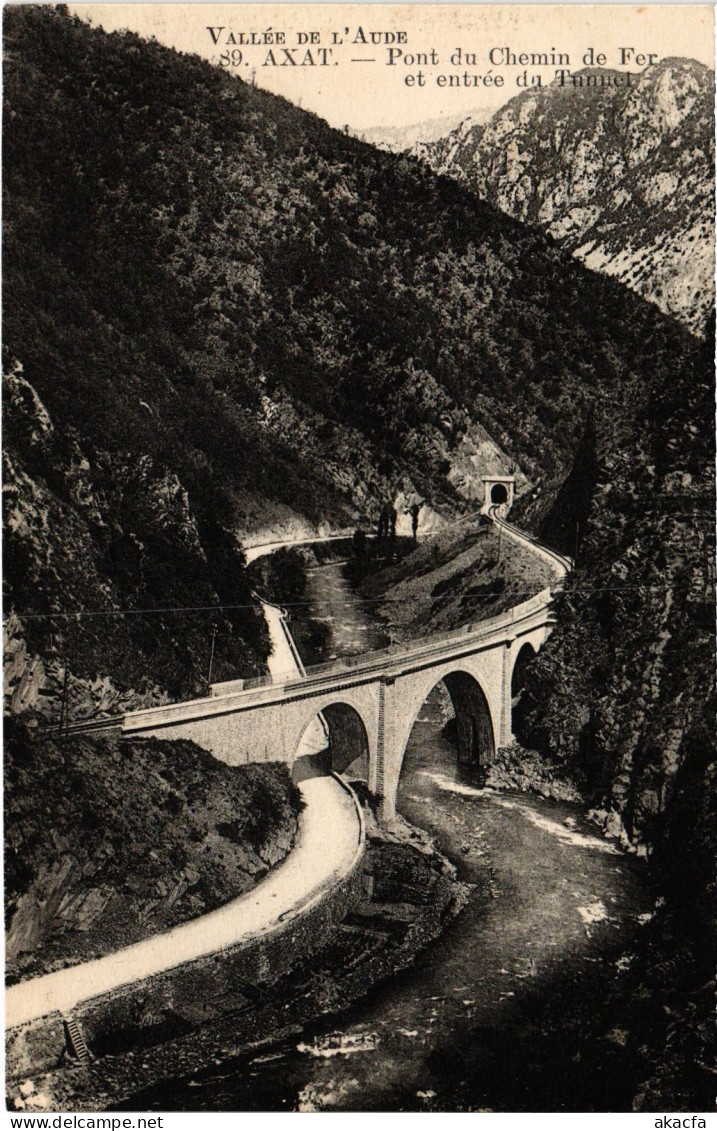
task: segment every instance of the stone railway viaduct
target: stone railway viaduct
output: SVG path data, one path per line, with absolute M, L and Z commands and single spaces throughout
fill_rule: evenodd
M 296 780 L 331 772 L 365 779 L 376 803 L 380 820 L 389 821 L 395 814 L 399 779 L 407 741 L 427 696 L 442 679 L 451 697 L 457 718 L 459 760 L 475 764 L 488 763 L 497 746 L 511 741 L 512 701 L 522 685 L 525 662 L 540 648 L 552 628 L 550 588 L 501 615 L 427 640 L 304 670 L 299 663 L 296 678 L 215 685 L 213 697 L 126 714 L 121 721 L 123 734 L 192 739 L 230 765 L 281 759 L 292 767 Z M 365 844 L 359 804 L 354 796 L 359 834 L 358 851 L 351 839 L 355 826 L 348 828 L 352 862 L 336 882 L 334 857 L 316 895 L 315 861 L 308 869 L 309 903 L 296 902 L 296 877 L 291 874 L 292 904 L 275 920 L 277 904 L 263 907 L 259 928 L 235 902 L 157 939 L 9 988 L 6 997 L 9 1078 L 22 1079 L 29 1063 L 46 1067 L 56 1064 L 65 1044 L 83 1066 L 88 1055 L 79 1021 L 92 1029 L 106 1024 L 118 991 L 123 1002 L 151 1000 L 154 1013 L 175 1001 L 171 969 L 181 967 L 190 979 L 203 962 L 211 961 L 211 980 L 219 976 L 214 951 L 224 951 L 231 970 L 249 971 L 256 980 L 256 962 L 266 963 L 268 946 L 279 963 L 299 945 L 307 945 L 347 905 Z M 527 538 L 502 519 L 512 500 L 512 483 L 505 480 L 505 493 L 492 494 L 497 480 L 490 480 L 489 517 L 501 527 L 504 536 L 529 547 L 552 565 L 556 584 L 560 584 L 571 563 Z M 288 861 L 273 875 L 275 887 Z M 222 929 L 206 926 L 220 916 Z M 306 786 L 314 790 L 326 783 L 314 781 Z M 260 900 L 251 899 L 254 918 Z
M 504 614 L 440 636 L 307 669 L 305 675 L 278 683 L 254 680 L 252 686 L 223 684 L 212 697 L 133 712 L 123 717 L 123 735 L 192 739 L 228 765 L 280 760 L 290 765 L 299 779 L 306 754 L 306 738 L 319 717 L 330 738 L 323 768 L 365 780 L 383 822 L 395 816 L 398 785 L 405 749 L 413 726 L 429 693 L 442 680 L 452 699 L 457 721 L 459 762 L 488 765 L 496 749 L 512 740 L 512 701 L 522 687 L 525 661 L 537 653 L 552 629 L 550 587 Z M 495 507 L 490 516 L 512 540 L 526 545 L 553 564 L 558 584 L 569 568 L 570 561 L 538 545 L 500 518 Z

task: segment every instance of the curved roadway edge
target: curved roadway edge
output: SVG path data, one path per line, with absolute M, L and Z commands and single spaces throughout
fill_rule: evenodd
M 294 538 L 276 540 L 243 547 L 247 565 L 259 557 L 267 555 L 281 549 L 288 547 L 310 546 L 316 543 L 324 543 L 333 541 L 350 539 L 355 530 L 347 529 L 343 531 L 336 531 L 330 534 L 304 535 Z
M 286 622 L 286 610 L 261 598 L 257 598 L 261 603 L 273 649 L 267 660 L 267 668 L 273 681 L 277 682 L 306 675 L 304 666 L 295 643 Z
M 532 552 L 552 566 L 558 575 L 558 579 L 561 583 L 567 574 L 572 571 L 574 563 L 570 558 L 557 552 L 542 544 L 538 540 L 522 531 L 490 511 L 487 515 L 495 525 L 503 530 L 508 537 L 522 547 Z
M 297 841 L 287 857 L 255 888 L 213 912 L 168 931 L 104 957 L 20 983 L 6 991 L 6 1029 L 10 1029 L 57 1011 L 65 1015 L 81 1002 L 224 949 L 245 945 L 279 930 L 314 907 L 354 869 L 365 846 L 365 832 L 361 807 L 351 788 L 337 775 L 306 780 L 300 785 L 305 807 L 300 816 Z

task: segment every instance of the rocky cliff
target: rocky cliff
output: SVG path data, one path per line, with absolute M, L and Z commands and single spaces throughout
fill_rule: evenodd
M 26 978 L 113 951 L 207 912 L 251 888 L 290 850 L 302 801 L 283 764 L 270 764 L 228 768 L 190 742 L 150 740 L 120 744 L 112 738 L 39 741 L 12 723 L 6 728 L 5 772 L 7 970 L 11 979 Z
M 581 86 L 554 84 L 523 93 L 502 107 L 486 125 L 466 121 L 444 139 L 415 146 L 413 150 L 439 172 L 455 177 L 511 216 L 540 228 L 590 268 L 613 276 L 700 334 L 714 304 L 714 73 L 693 60 L 666 59 L 631 77 L 632 86 L 602 86 L 600 69 L 580 72 Z
M 559 619 L 553 634 L 528 671 L 527 687 L 515 728 L 525 742 L 547 752 L 551 761 L 579 783 L 597 821 L 626 848 L 649 856 L 658 897 L 656 915 L 629 979 L 627 1056 L 642 1055 L 651 1068 L 635 1096 L 636 1110 L 698 1110 L 712 1102 L 713 1082 L 709 1050 L 713 1045 L 714 959 L 717 934 L 717 896 L 714 880 L 716 842 L 714 717 L 715 505 L 713 428 L 714 336 L 709 333 L 705 349 L 695 352 L 693 380 L 680 390 L 667 386 L 653 396 L 648 413 L 637 418 L 631 444 L 617 447 L 609 430 L 598 426 L 593 438 L 595 460 L 584 459 L 561 496 L 562 517 L 584 502 L 569 489 L 591 478 L 589 511 L 578 539 L 578 563 L 555 607 Z
M 550 531 L 558 513 L 568 551 L 573 531 L 576 566 L 558 600 L 558 624 L 529 671 L 527 699 L 524 705 L 526 738 L 564 760 L 578 775 L 591 801 L 610 812 L 604 817 L 622 839 L 656 850 L 670 828 L 676 834 L 681 790 L 691 791 L 709 770 L 711 743 L 709 729 L 714 689 L 711 659 L 714 635 L 714 445 L 711 429 L 703 426 L 712 406 L 714 363 L 711 343 L 694 352 L 692 381 L 678 389 L 668 384 L 653 393 L 649 406 L 632 420 L 632 441 L 617 444 L 609 422 L 597 420 L 576 467 L 543 524 Z M 698 821 L 699 805 L 689 823 Z

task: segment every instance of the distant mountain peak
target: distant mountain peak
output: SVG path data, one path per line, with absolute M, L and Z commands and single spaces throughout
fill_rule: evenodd
M 554 83 L 521 93 L 499 109 L 487 123 L 476 126 L 466 120 L 440 141 L 415 146 L 413 152 L 439 172 L 462 181 L 489 202 L 519 220 L 540 227 L 591 268 L 613 276 L 700 334 L 714 306 L 713 250 L 714 244 L 714 72 L 696 60 L 668 57 L 630 78 L 630 85 Z M 571 78 L 612 78 L 621 73 L 600 68 L 584 68 Z
M 477 108 L 468 115 L 454 114 L 425 120 L 403 126 L 389 127 L 378 126 L 354 129 L 349 131 L 356 137 L 385 150 L 400 152 L 421 144 L 428 144 L 445 137 L 456 129 L 463 129 L 478 125 L 488 120 L 492 112 L 489 108 Z

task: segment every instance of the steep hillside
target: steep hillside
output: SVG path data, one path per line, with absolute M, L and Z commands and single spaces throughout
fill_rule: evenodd
M 707 421 L 714 410 L 714 337 L 694 355 L 692 381 L 685 386 L 659 389 L 632 422 L 632 442 L 617 445 L 609 431 L 599 426 L 591 439 L 592 458 L 585 459 L 585 446 L 543 526 L 555 530 L 555 512 L 559 513 L 567 550 L 577 551 L 577 563 L 558 602 L 558 624 L 530 670 L 525 717 L 526 738 L 564 759 L 578 773 L 592 801 L 613 810 L 612 825 L 619 819 L 629 839 L 653 846 L 665 836 L 667 816 L 681 789 L 706 772 L 712 747 L 709 724 L 714 688 L 711 658 L 714 636 L 714 438 Z M 579 527 L 573 516 L 576 506 L 582 518 Z
M 559 617 L 553 634 L 527 672 L 527 687 L 517 728 L 521 738 L 567 768 L 595 809 L 594 817 L 624 844 L 648 854 L 659 900 L 646 944 L 630 972 L 626 1056 L 645 1055 L 651 1070 L 634 1101 L 640 1110 L 704 1110 L 713 1102 L 714 974 L 717 951 L 717 897 L 714 868 L 717 839 L 714 723 L 716 706 L 714 673 L 715 557 L 714 522 L 714 320 L 704 349 L 695 355 L 692 381 L 686 386 L 661 389 L 635 420 L 632 444 L 617 446 L 606 433 L 593 435 L 594 458 L 584 452 L 559 501 L 563 522 L 572 530 L 571 506 L 583 514 L 578 541 L 578 564 L 555 608 Z M 545 521 L 555 529 L 553 514 Z
M 479 493 L 481 472 L 518 465 L 518 481 L 537 483 L 548 498 L 570 466 L 588 408 L 596 399 L 618 422 L 664 380 L 679 381 L 690 339 L 624 289 L 585 271 L 540 234 L 508 219 L 414 160 L 370 149 L 319 120 L 204 63 L 127 34 L 107 35 L 42 4 L 5 9 L 4 136 L 4 344 L 6 355 L 6 609 L 14 614 L 13 701 L 58 708 L 64 669 L 84 680 L 83 711 L 119 695 L 136 702 L 206 687 L 212 650 L 214 678 L 260 671 L 268 645 L 246 584 L 238 538 L 254 523 L 298 513 L 308 523 L 373 521 L 386 498 L 423 498 L 440 514 L 456 513 Z
M 590 268 L 613 276 L 700 334 L 714 304 L 714 73 L 693 60 L 666 59 L 631 78 L 632 86 L 553 85 L 524 92 L 498 111 L 486 126 L 467 121 L 443 139 L 413 149 L 437 171 L 456 177 L 507 214 L 542 229 Z M 600 82 L 601 70 L 579 72 L 583 82 Z
M 421 544 L 404 560 L 369 577 L 361 585 L 360 594 L 376 603 L 373 608 L 391 625 L 393 639 L 400 641 L 420 638 L 429 633 L 444 632 L 501 613 L 548 587 L 554 579 L 553 572 L 545 562 L 505 539 L 484 520 L 461 524 L 443 531 Z
M 76 424 L 49 413 L 18 365 L 4 379 L 4 495 L 6 608 L 13 610 L 5 624 L 5 692 L 12 714 L 30 710 L 56 717 L 64 697 L 71 718 L 160 702 L 168 695 L 182 696 L 207 686 L 213 626 L 217 636 L 215 678 L 232 671 L 261 672 L 269 647 L 267 629 L 244 575 L 242 547 L 220 519 L 193 505 L 175 466 L 154 454 L 157 445 L 149 441 L 146 453 L 95 445 Z
M 301 804 L 299 790 L 291 783 L 286 766 L 278 763 L 227 768 L 191 742 L 150 740 L 120 743 L 110 738 L 37 741 L 23 727 L 8 725 L 4 755 L 6 844 L 5 884 L 8 976 L 22 979 L 107 953 L 205 913 L 250 889 L 292 846 Z

